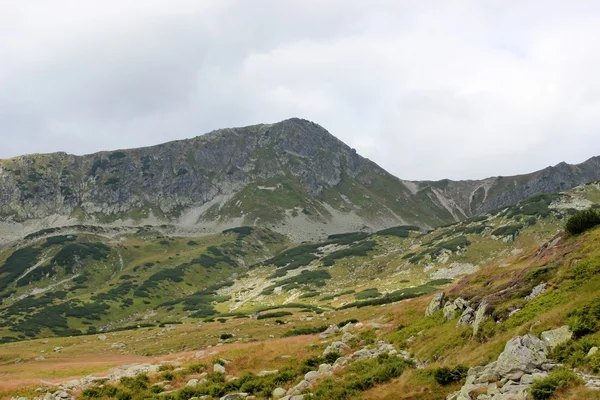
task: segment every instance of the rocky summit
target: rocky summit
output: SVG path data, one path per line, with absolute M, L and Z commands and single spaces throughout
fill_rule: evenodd
M 198 137 L 145 148 L 104 152 L 83 156 L 60 153 L 28 155 L 0 161 L 0 241 L 7 242 L 42 229 L 78 225 L 127 226 L 170 225 L 181 234 L 214 233 L 224 229 L 244 225 L 267 226 L 296 240 L 321 238 L 330 234 L 361 230 L 375 230 L 402 224 L 432 227 L 454 222 L 500 207 L 509 205 L 535 194 L 555 192 L 600 179 L 600 158 L 596 157 L 578 165 L 561 164 L 528 175 L 490 178 L 476 181 L 409 181 L 396 178 L 337 139 L 316 123 L 299 119 L 290 119 L 278 123 L 218 130 Z
M 600 191 L 598 157 L 577 165 L 562 164 L 526 175 L 471 181 L 414 182 L 395 178 L 312 122 L 293 119 L 274 124 L 221 130 L 194 138 L 141 149 L 112 151 L 85 156 L 61 154 L 31 155 L 0 162 L 0 398 L 17 400 L 100 399 L 228 400 L 243 399 L 325 400 L 548 400 L 600 400 Z

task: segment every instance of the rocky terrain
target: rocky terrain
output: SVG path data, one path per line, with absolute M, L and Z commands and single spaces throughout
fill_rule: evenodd
M 596 157 L 578 165 L 561 164 L 528 175 L 490 178 L 477 181 L 414 182 L 396 178 L 337 139 L 317 124 L 299 119 L 291 119 L 277 123 L 219 130 L 191 139 L 172 142 L 152 147 L 76 156 L 63 153 L 27 155 L 0 161 L 0 242 L 9 242 L 41 229 L 77 225 L 125 226 L 172 225 L 180 234 L 193 235 L 219 232 L 224 229 L 244 225 L 267 226 L 296 240 L 314 240 L 330 234 L 361 230 L 375 230 L 402 224 L 432 227 L 454 222 L 497 208 L 513 204 L 534 194 L 555 192 L 600 179 L 600 158 Z

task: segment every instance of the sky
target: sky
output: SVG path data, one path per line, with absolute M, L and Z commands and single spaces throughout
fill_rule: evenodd
M 77 154 L 143 146 L 197 136 L 215 129 L 276 122 L 293 116 L 312 120 L 393 174 L 404 179 L 472 179 L 529 172 L 564 161 L 576 164 L 600 153 L 600 4 L 597 0 L 443 0 L 389 0 L 168 0 L 0 0 L 0 159 L 24 154 L 60 151 Z

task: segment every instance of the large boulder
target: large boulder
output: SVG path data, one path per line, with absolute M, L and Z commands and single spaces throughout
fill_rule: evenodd
M 565 325 L 559 328 L 552 330 L 542 332 L 541 337 L 544 342 L 551 348 L 555 348 L 555 347 L 568 341 L 572 338 L 573 334 L 569 327 Z
M 323 355 L 326 355 L 330 353 L 342 353 L 346 350 L 350 347 L 344 343 L 340 341 L 335 341 L 325 349 Z
M 513 338 L 506 343 L 505 348 L 498 358 L 495 368 L 496 372 L 501 376 L 505 376 L 512 372 L 519 371 L 531 371 L 535 369 L 541 369 L 542 364 L 547 363 L 548 350 L 544 342 L 532 335 L 529 334 L 524 336 L 518 336 Z
M 225 367 L 223 365 L 216 363 L 213 366 L 213 371 L 217 373 L 225 373 L 226 371 Z
M 425 316 L 428 317 L 432 315 L 441 309 L 444 303 L 445 297 L 445 296 L 443 292 L 439 292 L 439 293 L 434 294 L 433 298 L 428 306 L 426 310 Z
M 465 325 L 469 325 L 473 323 L 473 319 L 475 315 L 475 311 L 472 307 L 467 307 L 463 312 L 460 317 L 458 322 L 457 323 L 457 327 L 463 326 Z

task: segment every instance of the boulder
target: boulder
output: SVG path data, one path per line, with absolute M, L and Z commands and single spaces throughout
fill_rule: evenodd
M 198 379 L 191 379 L 186 383 L 186 387 L 194 387 L 198 385 L 199 381 Z
M 488 305 L 487 302 L 483 301 L 478 307 L 475 313 L 473 324 L 473 335 L 477 334 L 481 324 L 485 319 L 486 317 L 486 313 Z
M 344 333 L 342 337 L 341 341 L 346 344 L 351 341 L 355 338 L 356 338 L 356 336 L 350 333 Z
M 310 371 L 306 373 L 304 377 L 305 380 L 310 382 L 311 381 L 315 380 L 319 375 L 320 374 L 316 371 Z
M 348 332 L 354 328 L 354 324 L 350 322 L 349 322 L 341 328 L 341 330 L 343 333 L 347 333 Z
M 279 373 L 279 370 L 266 370 L 262 371 L 261 370 L 258 374 L 257 372 L 257 376 L 262 377 L 270 375 L 273 375 Z
M 568 341 L 572 338 L 573 334 L 569 327 L 565 325 L 559 328 L 552 330 L 542 332 L 541 337 L 544 342 L 552 349 L 559 345 L 564 343 Z
M 101 341 L 105 341 L 107 340 L 107 336 L 105 335 L 100 335 L 96 338 Z
M 327 374 L 331 372 L 332 368 L 333 367 L 329 364 L 320 364 L 318 371 L 319 374 Z
M 275 400 L 281 399 L 282 398 L 286 396 L 286 390 L 283 388 L 279 387 L 275 389 L 274 389 L 272 393 L 272 398 Z
M 597 353 L 598 353 L 599 348 L 595 346 L 591 348 L 587 354 L 587 357 L 591 357 L 595 355 Z
M 335 341 L 325 349 L 323 355 L 326 355 L 330 353 L 341 353 L 350 348 L 346 344 L 340 341 Z
M 513 371 L 531 371 L 540 367 L 547 362 L 548 351 L 546 345 L 539 339 L 529 334 L 524 336 L 518 336 L 513 338 L 506 343 L 505 348 L 498 358 L 495 369 L 500 376 L 504 376 Z
M 531 300 L 537 297 L 545 292 L 546 287 L 546 283 L 541 283 L 533 288 L 531 293 L 524 298 L 527 300 Z
M 440 292 L 435 294 L 434 295 L 426 310 L 425 315 L 427 317 L 431 316 L 442 308 L 444 303 L 445 297 L 444 292 Z
M 213 371 L 217 373 L 225 373 L 226 371 L 224 366 L 220 364 L 216 363 L 213 366 Z
M 338 326 L 334 324 L 335 325 L 330 325 L 326 330 L 318 335 L 322 338 L 327 338 L 332 335 L 339 331 L 339 327 Z

